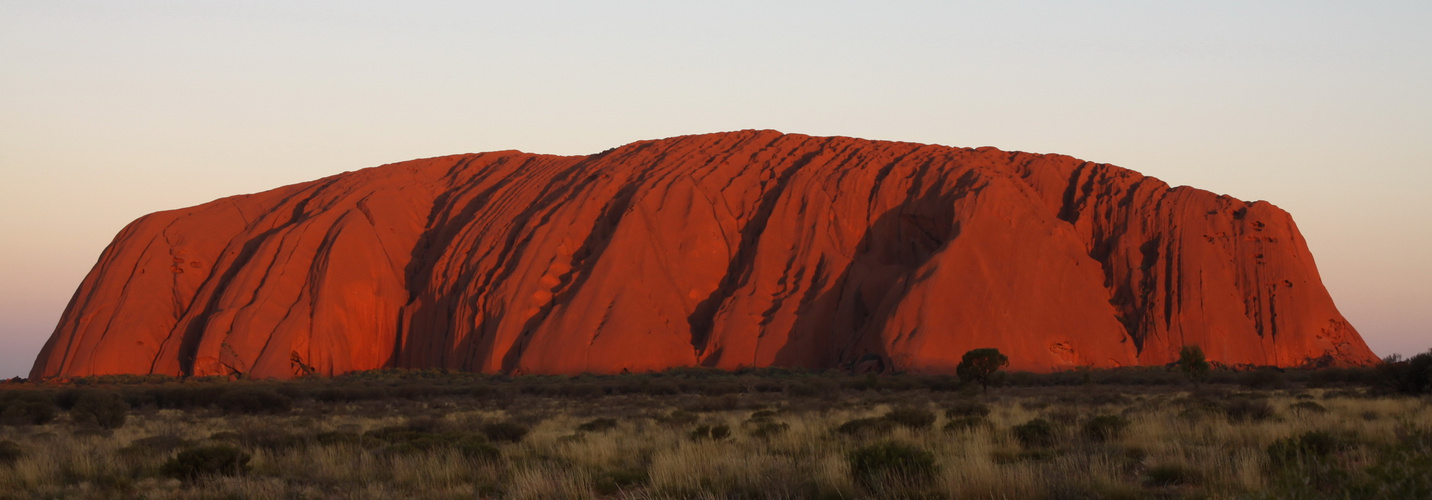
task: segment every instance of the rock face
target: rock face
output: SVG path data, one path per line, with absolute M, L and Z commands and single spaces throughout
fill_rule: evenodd
M 607 373 L 695 366 L 729 368 L 769 365 L 950 372 L 968 349 L 993 346 L 1010 356 L 1012 370 L 1170 364 L 1185 344 L 1199 344 L 1214 362 L 1263 365 L 1367 364 L 1377 359 L 1335 307 L 1290 216 L 1275 206 L 1167 184 L 1126 169 L 1056 155 L 743 131 L 639 142 L 590 156 L 549 156 L 508 151 L 424 159 L 378 167 L 143 217 L 123 229 L 82 283 L 32 369 L 32 377 L 133 373 L 278 377 L 390 367 L 432 367 L 502 373 Z

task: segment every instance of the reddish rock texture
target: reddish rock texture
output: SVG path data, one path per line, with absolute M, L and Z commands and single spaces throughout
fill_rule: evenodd
M 950 371 L 968 349 L 993 346 L 1010 355 L 1012 369 L 1053 370 L 1082 366 L 1161 365 L 1174 361 L 1182 344 L 1200 344 L 1211 359 L 1222 363 L 1290 366 L 1311 363 L 1366 364 L 1377 360 L 1336 308 L 1320 281 L 1312 257 L 1289 215 L 1266 201 L 1250 203 L 1164 182 L 1122 168 L 1053 155 L 746 131 L 639 142 L 591 156 L 548 156 L 509 151 L 425 159 L 379 167 L 143 217 L 122 230 L 81 285 L 33 368 L 32 377 L 135 373 L 277 377 L 389 367 L 434 367 L 504 373 L 606 373 L 698 365 L 725 368 L 776 365 Z

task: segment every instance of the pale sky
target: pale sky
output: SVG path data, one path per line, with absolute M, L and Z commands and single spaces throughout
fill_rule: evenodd
M 1336 303 L 1378 355 L 1419 353 L 1432 347 L 1432 86 L 1432 1 L 980 2 L 423 2 L 88 2 L 0 0 L 0 378 L 26 374 L 77 286 L 117 231 L 140 215 L 396 161 L 460 153 L 512 149 L 541 153 L 588 154 L 637 140 L 751 128 L 1060 154 L 1127 167 L 1177 185 L 1188 185 L 1248 200 L 1268 200 L 1294 214 Z

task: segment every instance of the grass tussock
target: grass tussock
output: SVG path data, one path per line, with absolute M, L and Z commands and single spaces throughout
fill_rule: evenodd
M 943 377 L 826 375 L 775 371 L 735 374 L 693 370 L 660 376 L 492 378 L 469 374 L 365 374 L 343 379 L 226 383 L 143 379 L 131 384 L 90 382 L 62 387 L 5 386 L 0 395 L 0 498 L 420 498 L 647 499 L 684 498 L 821 499 L 876 498 L 1426 498 L 1432 495 L 1432 415 L 1427 399 L 1374 391 L 1337 381 L 1359 377 L 1355 372 L 1318 376 L 1266 371 L 1222 384 L 1215 379 L 1200 386 L 1137 384 L 1112 386 L 1082 382 L 1050 387 L 1009 383 L 980 394 Z M 1093 373 L 1079 380 L 1116 375 Z

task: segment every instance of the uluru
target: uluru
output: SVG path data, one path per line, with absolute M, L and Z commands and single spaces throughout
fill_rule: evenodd
M 1288 213 L 1265 201 L 1247 202 L 1189 187 L 1175 187 L 1128 169 L 1064 156 L 741 130 L 637 142 L 589 156 L 558 156 L 506 151 L 438 157 L 380 166 L 142 217 L 119 232 L 77 290 L 31 370 L 32 379 L 113 374 L 225 375 L 275 379 L 383 368 L 435 368 L 509 374 L 622 373 L 695 366 L 729 369 L 770 366 L 951 373 L 965 351 L 992 346 L 1009 356 L 1011 369 L 1036 371 L 1168 364 L 1184 345 L 1199 344 L 1210 360 L 1227 365 L 1365 365 L 1378 360 L 1339 312 L 1321 281 L 1305 241 Z

